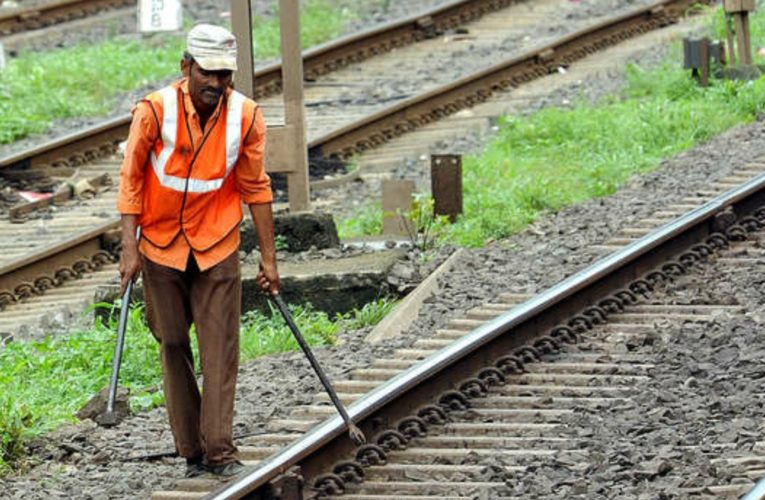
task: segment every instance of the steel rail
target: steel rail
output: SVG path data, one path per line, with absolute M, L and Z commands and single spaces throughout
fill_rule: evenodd
M 434 395 L 451 389 L 494 359 L 545 333 L 559 322 L 647 273 L 681 252 L 706 239 L 713 233 L 715 217 L 722 212 L 731 210 L 740 217 L 765 206 L 765 173 L 742 185 L 728 191 L 670 223 L 655 230 L 624 248 L 600 260 L 535 297 L 480 327 L 378 387 L 351 405 L 348 410 L 351 417 L 368 436 L 394 425 L 397 419 L 430 402 Z M 327 467 L 327 457 L 343 457 L 355 449 L 346 434 L 342 419 L 333 416 L 281 451 L 265 460 L 253 471 L 235 482 L 220 487 L 205 498 L 219 500 L 262 494 L 268 483 L 297 464 L 311 478 Z
M 751 490 L 743 496 L 742 495 L 741 500 L 761 500 L 765 499 L 765 478 L 759 480 Z
M 57 286 L 66 280 L 74 278 L 85 272 L 90 271 L 116 259 L 116 244 L 105 241 L 105 236 L 119 227 L 119 218 L 113 218 L 96 227 L 79 233 L 69 239 L 49 246 L 35 253 L 0 266 L 0 310 L 22 298 L 44 293 L 48 289 Z
M 137 0 L 60 0 L 55 2 L 31 7 L 21 7 L 0 11 L 0 36 L 6 36 L 30 30 L 43 28 L 97 14 L 106 11 L 124 7 L 135 6 Z
M 305 79 L 312 79 L 340 68 L 436 35 L 492 12 L 508 7 L 519 0 L 455 0 L 445 5 L 425 11 L 401 20 L 391 22 L 311 48 L 303 52 Z M 57 162 L 76 165 L 89 157 L 97 156 L 97 151 L 112 152 L 117 142 L 126 138 L 130 125 L 131 115 L 125 115 L 29 149 L 0 159 L 0 169 L 13 167 L 28 168 Z M 254 72 L 257 98 L 278 93 L 281 89 L 281 63 L 273 63 Z M 315 143 L 308 147 L 316 147 Z

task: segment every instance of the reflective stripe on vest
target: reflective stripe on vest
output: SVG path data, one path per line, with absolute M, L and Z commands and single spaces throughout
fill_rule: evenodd
M 243 105 L 245 98 L 242 94 L 232 91 L 228 99 L 226 126 L 226 169 L 223 177 L 207 180 L 179 177 L 166 174 L 164 170 L 168 160 L 174 152 L 177 134 L 178 121 L 177 90 L 172 87 L 167 87 L 159 91 L 163 100 L 163 112 L 162 133 L 163 148 L 158 158 L 153 150 L 151 154 L 151 162 L 155 173 L 161 185 L 167 188 L 182 192 L 205 193 L 219 189 L 232 170 L 238 158 L 240 149 Z

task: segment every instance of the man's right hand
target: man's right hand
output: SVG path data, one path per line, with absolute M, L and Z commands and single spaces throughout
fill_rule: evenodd
M 123 295 L 129 282 L 136 279 L 141 271 L 141 262 L 138 249 L 138 240 L 137 236 L 138 220 L 138 216 L 135 215 L 123 214 L 121 219 L 122 221 L 122 249 L 120 259 L 119 271 L 121 278 L 120 296 Z
M 138 245 L 136 241 L 127 244 L 123 244 L 122 250 L 120 258 L 119 271 L 121 278 L 120 296 L 123 295 L 129 282 L 136 279 L 141 271 L 141 262 L 138 250 Z

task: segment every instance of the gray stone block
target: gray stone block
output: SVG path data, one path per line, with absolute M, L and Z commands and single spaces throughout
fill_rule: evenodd
M 274 226 L 275 234 L 284 238 L 289 252 L 299 252 L 307 250 L 313 246 L 319 249 L 338 247 L 340 243 L 335 224 L 331 214 L 316 212 L 277 214 L 274 218 Z M 258 247 L 257 237 L 252 220 L 247 220 L 242 224 L 240 232 L 242 241 L 241 249 L 249 254 Z

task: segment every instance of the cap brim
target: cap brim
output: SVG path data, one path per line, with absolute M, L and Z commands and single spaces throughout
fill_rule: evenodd
M 223 57 L 194 57 L 194 59 L 202 69 L 209 71 L 220 71 L 224 70 L 237 71 L 237 64 L 235 58 Z

